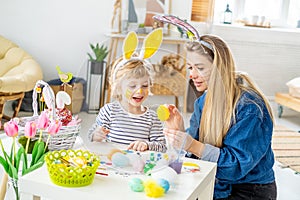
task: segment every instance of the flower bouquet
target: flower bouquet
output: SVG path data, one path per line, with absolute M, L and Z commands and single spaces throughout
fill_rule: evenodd
M 13 120 L 8 121 L 4 125 L 4 130 L 7 136 L 12 138 L 12 143 L 11 147 L 10 152 L 6 152 L 3 145 L 1 138 L 0 141 L 0 145 L 3 155 L 4 156 L 0 156 L 0 164 L 2 165 L 5 172 L 4 179 L 8 176 L 10 177 L 10 182 L 14 190 L 15 194 L 15 199 L 19 200 L 20 198 L 18 184 L 19 175 L 24 175 L 42 166 L 44 162 L 44 157 L 46 152 L 47 146 L 47 141 L 46 144 L 40 139 L 35 143 L 33 148 L 32 153 L 31 159 L 29 159 L 28 154 L 28 148 L 30 139 L 35 136 L 37 128 L 37 124 L 34 122 L 27 122 L 25 126 L 25 136 L 27 139 L 26 147 L 25 148 L 21 145 L 18 146 L 16 142 L 16 138 L 19 132 L 19 127 L 17 122 Z M 61 122 L 54 122 L 49 127 L 49 133 L 53 134 L 57 133 L 61 126 Z M 6 190 L 1 188 L 1 193 Z M 41 119 L 38 121 L 41 122 Z

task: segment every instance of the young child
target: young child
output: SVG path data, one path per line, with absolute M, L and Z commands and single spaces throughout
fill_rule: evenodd
M 132 149 L 138 151 L 144 151 L 148 150 L 164 152 L 166 151 L 165 139 L 162 132 L 163 128 L 162 124 L 157 117 L 156 113 L 141 104 L 148 98 L 151 82 L 151 76 L 152 66 L 145 58 L 151 57 L 159 47 L 162 37 L 162 33 L 161 29 L 158 29 L 149 34 L 149 36 L 145 39 L 144 46 L 141 53 L 138 57 L 134 55 L 134 51 L 137 45 L 137 35 L 133 32 L 129 33 L 124 42 L 123 48 L 124 56 L 115 62 L 112 69 L 110 81 L 112 92 L 112 96 L 116 101 L 106 104 L 101 108 L 94 124 L 88 133 L 90 141 L 99 141 L 107 140 L 118 143 L 128 145 L 128 149 Z M 146 44 L 151 40 L 155 40 L 149 44 L 157 43 L 155 47 L 152 46 L 147 48 Z M 150 54 L 147 50 L 151 50 Z M 156 49 L 153 53 L 154 47 Z M 129 47 L 125 45 L 130 45 Z

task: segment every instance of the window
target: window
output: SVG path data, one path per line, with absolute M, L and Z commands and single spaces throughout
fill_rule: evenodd
M 226 4 L 229 4 L 230 8 L 233 13 L 233 21 L 244 20 L 251 22 L 254 16 L 258 16 L 261 20 L 262 15 L 265 17 L 265 21 L 269 21 L 273 27 L 293 27 L 293 28 L 297 27 L 298 21 L 300 18 L 300 0 L 225 0 L 227 1 L 221 0 L 215 0 L 214 9 L 214 23 L 223 23 L 223 14 L 226 8 Z

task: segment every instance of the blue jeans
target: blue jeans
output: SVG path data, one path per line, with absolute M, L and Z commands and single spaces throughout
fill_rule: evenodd
M 226 198 L 216 199 L 213 200 L 276 200 L 277 196 L 277 189 L 275 181 L 273 183 L 267 184 L 238 184 L 232 185 L 232 191 L 230 196 Z

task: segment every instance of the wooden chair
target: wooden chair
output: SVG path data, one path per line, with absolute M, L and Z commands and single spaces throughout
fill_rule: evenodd
M 12 118 L 16 117 L 18 114 L 20 110 L 21 104 L 25 94 L 24 92 L 19 92 L 21 93 L 0 93 L 0 121 L 2 121 L 2 119 L 10 120 Z M 14 101 L 12 100 L 16 100 L 18 101 L 17 106 L 16 105 L 14 112 L 12 117 L 11 115 L 11 117 L 4 114 L 4 110 L 5 104 L 7 101 Z

